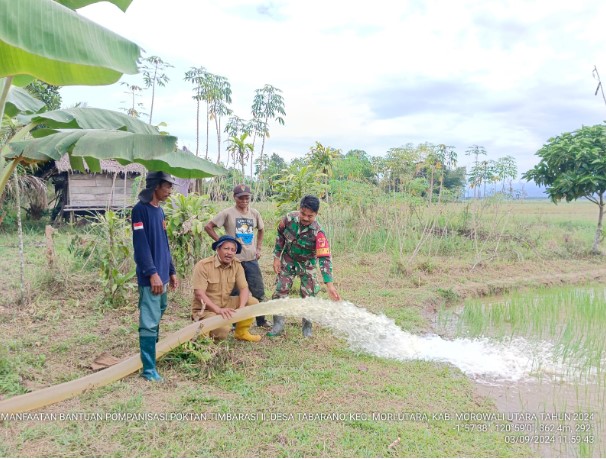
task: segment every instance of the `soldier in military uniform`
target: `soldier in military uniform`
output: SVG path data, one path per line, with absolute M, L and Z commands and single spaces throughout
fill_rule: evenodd
M 251 296 L 241 263 L 235 256 L 242 251 L 242 245 L 234 236 L 224 235 L 212 244 L 212 249 L 216 251 L 216 255 L 203 259 L 194 266 L 193 281 L 194 296 L 192 306 L 192 320 L 196 321 L 217 315 L 225 319 L 230 319 L 238 308 L 258 304 L 258 300 Z M 255 342 L 261 341 L 261 336 L 250 334 L 249 329 L 253 322 L 252 317 L 236 323 L 234 337 L 239 340 Z M 216 340 L 226 339 L 232 327 L 227 325 L 210 331 L 210 336 Z M 230 295 L 234 288 L 238 287 L 239 295 L 235 296 Z
M 301 281 L 300 294 L 302 298 L 314 296 L 319 292 L 320 288 L 315 276 L 315 268 L 318 263 L 331 300 L 337 301 L 341 299 L 333 284 L 331 255 L 327 238 L 316 219 L 320 204 L 319 198 L 307 194 L 301 201 L 299 211 L 292 212 L 283 217 L 278 225 L 276 243 L 274 249 L 274 258 L 273 267 L 277 277 L 276 289 L 272 297 L 273 299 L 284 298 L 288 296 L 295 277 L 299 277 Z M 278 336 L 284 331 L 284 316 L 274 315 L 274 326 L 267 336 Z M 312 322 L 303 318 L 303 334 L 306 338 L 312 335 Z

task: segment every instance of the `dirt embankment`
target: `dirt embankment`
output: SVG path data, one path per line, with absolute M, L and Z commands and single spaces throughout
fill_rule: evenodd
M 569 266 L 565 265 L 555 266 L 550 271 L 520 272 L 509 272 L 505 270 L 499 275 L 492 277 L 479 281 L 470 280 L 454 287 L 452 291 L 462 298 L 482 297 L 503 294 L 518 289 L 580 284 L 602 282 L 606 280 L 606 268 L 593 265 Z

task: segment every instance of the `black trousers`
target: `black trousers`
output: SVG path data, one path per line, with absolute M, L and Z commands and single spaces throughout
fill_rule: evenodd
M 264 301 L 265 297 L 264 285 L 262 275 L 259 264 L 257 260 L 253 260 L 249 261 L 242 261 L 241 264 L 244 269 L 245 275 L 251 295 L 257 299 L 260 302 Z M 265 324 L 265 316 L 256 316 L 256 322 L 258 326 Z M 231 294 L 232 296 L 240 294 L 237 287 L 235 287 Z

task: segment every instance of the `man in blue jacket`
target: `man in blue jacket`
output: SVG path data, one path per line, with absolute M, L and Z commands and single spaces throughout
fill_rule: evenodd
M 165 216 L 160 204 L 170 196 L 175 179 L 170 175 L 163 172 L 155 171 L 147 173 L 146 182 L 146 187 L 139 195 L 139 202 L 133 207 L 131 216 L 133 236 L 134 255 L 139 293 L 139 338 L 141 358 L 143 369 L 141 376 L 149 381 L 162 381 L 162 377 L 158 373 L 156 369 L 156 344 L 159 338 L 159 328 L 160 320 L 167 306 L 167 288 L 170 284 L 171 289 L 178 287 L 178 282 L 170 251 L 166 229 Z

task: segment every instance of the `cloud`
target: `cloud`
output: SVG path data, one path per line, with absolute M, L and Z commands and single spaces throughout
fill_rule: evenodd
M 391 147 L 427 141 L 455 145 L 461 155 L 470 144 L 484 144 L 491 159 L 513 154 L 524 171 L 538 162 L 534 154 L 549 137 L 606 120 L 606 107 L 593 93 L 596 83 L 590 74 L 595 64 L 606 74 L 606 62 L 601 44 L 606 41 L 606 2 L 591 0 L 585 2 L 506 0 L 491 2 L 429 0 L 357 2 L 308 0 L 304 2 L 293 0 L 252 1 L 182 0 L 169 4 L 159 0 L 135 0 L 125 15 L 111 5 L 99 4 L 81 10 L 83 14 L 142 45 L 149 55 L 158 55 L 174 65 L 168 87 L 159 89 L 153 120 L 167 120 L 170 131 L 191 149 L 195 147 L 195 105 L 191 97 L 191 86 L 183 81 L 183 73 L 192 66 L 205 66 L 209 71 L 228 77 L 233 88 L 233 111 L 242 118 L 250 118 L 250 107 L 255 89 L 269 83 L 283 90 L 287 114 L 285 127 L 273 123 L 265 151 L 282 153 L 288 159 L 305 154 L 315 141 L 346 151 L 356 148 L 381 156 Z M 116 109 L 124 98 L 120 87 L 77 90 L 64 88 L 64 101 L 87 100 L 90 105 Z

